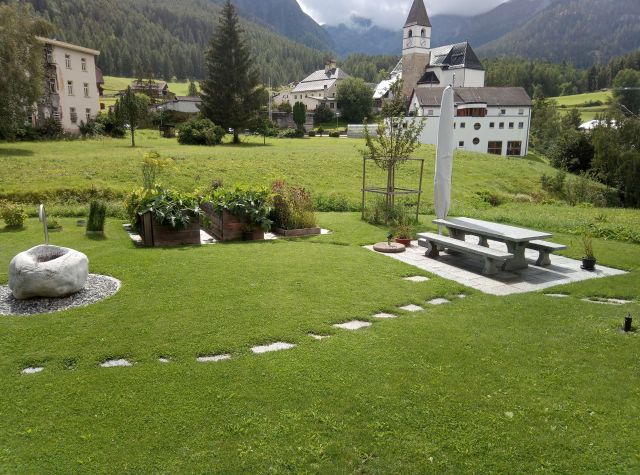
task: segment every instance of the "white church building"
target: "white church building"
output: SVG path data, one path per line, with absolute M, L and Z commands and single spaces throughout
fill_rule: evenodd
M 454 122 L 454 137 L 457 148 L 478 152 L 517 156 L 525 156 L 528 152 L 532 102 L 525 90 L 520 87 L 485 87 L 485 69 L 468 42 L 431 48 L 431 24 L 423 0 L 414 0 L 403 31 L 403 53 L 402 58 L 387 80 L 378 84 L 374 94 L 374 104 L 378 106 L 388 96 L 391 86 L 400 79 L 404 79 L 403 94 L 408 98 L 410 110 L 428 119 L 419 141 L 425 144 L 436 144 L 439 125 L 441 97 L 445 87 L 454 86 L 455 113 Z

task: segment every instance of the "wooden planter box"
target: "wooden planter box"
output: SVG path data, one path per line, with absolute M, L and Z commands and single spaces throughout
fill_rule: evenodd
M 274 231 L 277 234 L 286 237 L 300 237 L 313 235 L 317 235 L 321 234 L 321 228 L 317 227 L 312 228 L 307 228 L 288 230 L 280 228 L 275 228 Z
M 176 229 L 169 225 L 159 224 L 154 220 L 151 211 L 141 216 L 139 224 L 142 242 L 145 247 L 163 247 L 187 245 L 198 245 L 201 243 L 200 230 L 201 226 L 199 216 L 193 216 L 190 225 L 185 228 Z
M 214 210 L 211 203 L 202 203 L 201 207 L 207 217 L 209 222 L 205 226 L 205 230 L 217 240 L 222 242 L 231 241 L 243 240 L 248 224 L 246 220 L 237 217 L 225 211 L 221 213 Z M 254 226 L 251 231 L 251 240 L 264 240 L 264 231 L 258 226 Z

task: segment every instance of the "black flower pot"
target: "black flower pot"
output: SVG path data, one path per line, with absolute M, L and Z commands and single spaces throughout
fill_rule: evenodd
M 595 258 L 583 258 L 582 261 L 582 269 L 589 271 L 591 271 L 595 270 L 596 260 Z

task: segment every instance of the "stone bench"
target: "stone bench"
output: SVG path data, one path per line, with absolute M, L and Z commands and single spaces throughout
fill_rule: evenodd
M 550 256 L 554 251 L 558 251 L 567 249 L 567 245 L 558 244 L 546 241 L 539 240 L 535 240 L 527 243 L 527 248 L 538 251 L 539 255 L 535 265 L 540 266 L 547 266 L 551 265 Z
M 496 274 L 499 270 L 496 264 L 498 262 L 503 263 L 515 256 L 513 254 L 490 248 L 474 244 L 468 243 L 464 241 L 432 233 L 420 233 L 418 236 L 418 242 L 419 246 L 428 248 L 424 256 L 435 258 L 439 257 L 439 247 L 446 249 L 460 252 L 466 254 L 479 256 L 483 258 L 485 263 L 483 274 L 488 275 Z

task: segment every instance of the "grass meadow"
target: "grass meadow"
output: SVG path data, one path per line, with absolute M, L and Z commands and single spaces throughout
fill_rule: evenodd
M 120 278 L 123 288 L 113 297 L 88 307 L 32 317 L 0 317 L 0 473 L 8 473 L 484 473 L 637 473 L 640 469 L 638 421 L 640 414 L 640 336 L 619 332 L 625 314 L 640 315 L 640 246 L 619 233 L 593 243 L 599 263 L 629 271 L 626 275 L 572 284 L 548 290 L 570 295 L 556 300 L 539 292 L 502 297 L 489 296 L 364 249 L 362 245 L 384 240 L 388 229 L 364 223 L 356 212 L 321 212 L 317 221 L 333 234 L 303 239 L 164 249 L 136 249 L 115 217 L 108 218 L 105 240 L 88 239 L 74 218 L 59 218 L 64 231 L 52 235 L 52 242 L 87 253 L 93 272 Z M 220 177 L 227 183 L 267 184 L 279 177 L 306 186 L 315 194 L 358 203 L 362 178 L 361 141 L 341 139 L 268 140 L 266 146 L 251 138 L 241 146 L 187 147 L 143 131 L 138 149 L 128 148 L 126 139 L 45 143 L 0 144 L 0 196 L 64 195 L 59 190 L 108 189 L 123 194 L 140 183 L 139 163 L 144 151 L 155 150 L 175 160 L 161 178 L 167 185 L 188 190 Z M 553 241 L 568 244 L 567 257 L 583 257 L 572 232 L 591 221 L 615 229 L 638 230 L 639 211 L 566 206 L 548 199 L 540 186 L 540 175 L 554 172 L 541 158 L 517 159 L 457 152 L 454 169 L 454 212 L 554 231 Z M 17 253 L 42 242 L 41 225 L 32 217 L 22 231 L 0 229 L 0 284 L 6 285 L 8 262 Z M 425 207 L 418 230 L 431 229 L 434 148 L 424 146 L 416 155 L 425 158 Z M 292 350 L 260 355 L 251 354 L 250 347 L 276 341 L 297 344 Z M 356 318 L 373 322 L 373 326 L 353 333 L 331 326 Z M 586 296 L 634 300 L 621 307 L 583 301 Z M 104 369 L 98 364 L 110 358 L 129 358 L 133 367 Z M 195 362 L 198 356 L 229 353 L 231 360 L 207 364 Z M 512 198 L 494 207 L 480 198 L 479 191 Z M 416 183 L 416 171 L 408 163 L 399 176 L 402 183 Z M 397 307 L 412 303 L 426 308 L 409 315 Z M 23 375 L 21 369 L 34 365 L 46 368 L 41 374 Z M 397 313 L 396 319 L 378 321 L 371 317 L 378 312 Z M 425 302 L 441 296 L 452 302 L 433 308 Z M 411 283 L 402 278 L 415 275 L 430 276 L 429 282 Z M 307 336 L 312 332 L 332 336 L 319 342 Z

